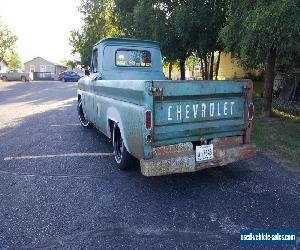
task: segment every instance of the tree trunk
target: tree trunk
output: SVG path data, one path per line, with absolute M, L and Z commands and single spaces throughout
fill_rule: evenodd
M 205 73 L 205 78 L 203 79 L 208 80 L 208 62 L 206 54 L 204 57 L 204 61 Z
M 210 65 L 210 70 L 209 79 L 212 80 L 213 80 L 213 73 L 214 59 L 214 51 L 211 52 Z
M 185 80 L 185 59 L 180 59 L 179 63 L 180 65 L 181 80 Z
M 172 69 L 173 63 L 171 62 L 170 61 L 169 66 L 168 79 L 171 80 L 172 80 Z
M 216 65 L 215 74 L 215 80 L 219 79 L 218 78 L 219 68 L 220 64 L 221 50 L 219 50 L 217 61 Z
M 275 76 L 275 72 L 276 54 L 276 49 L 273 48 L 269 50 L 265 63 L 265 71 L 264 78 L 265 76 L 264 89 L 264 95 L 262 111 L 262 115 L 263 117 L 267 117 L 271 116 L 272 107 L 273 87 L 274 80 Z
M 201 68 L 202 80 L 206 79 L 205 78 L 204 68 L 203 61 L 203 60 L 204 59 L 200 58 Z

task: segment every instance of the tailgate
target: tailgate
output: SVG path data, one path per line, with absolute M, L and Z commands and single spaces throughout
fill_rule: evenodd
M 153 108 L 153 140 L 154 146 L 158 146 L 185 142 L 196 141 L 228 136 L 243 135 L 246 127 L 246 103 L 247 81 L 153 81 L 153 88 L 160 88 L 161 92 L 155 94 Z

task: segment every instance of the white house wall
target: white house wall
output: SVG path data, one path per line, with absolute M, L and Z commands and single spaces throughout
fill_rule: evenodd
M 0 61 L 0 73 L 6 73 L 7 71 L 7 65 L 2 61 Z

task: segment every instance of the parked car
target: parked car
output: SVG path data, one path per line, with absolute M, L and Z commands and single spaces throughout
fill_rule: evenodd
M 163 74 L 162 59 L 159 43 L 150 41 L 111 38 L 102 40 L 95 45 L 92 53 L 91 72 L 86 71 L 86 76 L 81 78 L 78 82 L 78 115 L 82 126 L 87 128 L 93 125 L 107 136 L 112 139 L 115 160 L 120 169 L 127 169 L 135 158 L 139 160 L 142 174 L 146 176 L 153 176 L 177 173 L 191 172 L 211 167 L 221 166 L 252 157 L 256 154 L 256 147 L 251 143 L 250 139 L 254 109 L 252 98 L 253 84 L 251 80 L 223 81 L 175 81 L 167 80 Z
M 12 70 L 6 73 L 1 73 L 0 76 L 3 81 L 21 81 L 25 82 L 28 81 L 28 82 L 33 80 L 33 74 L 30 72 L 20 72 L 17 70 Z
M 59 82 L 60 81 L 67 82 L 76 82 L 81 78 L 80 75 L 75 72 L 71 71 L 65 71 L 61 73 L 60 73 L 58 77 Z

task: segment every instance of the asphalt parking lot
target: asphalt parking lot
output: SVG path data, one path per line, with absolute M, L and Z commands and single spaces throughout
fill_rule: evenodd
M 150 178 L 142 176 L 137 166 L 126 172 L 119 171 L 113 159 L 111 141 L 94 129 L 88 130 L 79 126 L 76 110 L 76 84 L 55 82 L 11 83 L 0 82 L 0 244 L 0 248 L 98 248 L 179 249 L 183 248 L 220 249 L 240 249 L 239 235 L 240 229 L 296 229 L 298 233 L 297 244 L 287 249 L 300 249 L 300 177 L 285 166 L 279 165 L 260 152 L 255 158 L 220 168 L 210 169 L 195 173 Z

